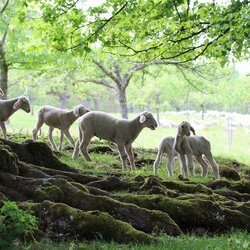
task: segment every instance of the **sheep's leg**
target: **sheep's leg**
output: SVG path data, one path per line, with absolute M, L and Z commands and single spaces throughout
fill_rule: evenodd
M 36 140 L 37 138 L 37 134 L 40 129 L 41 128 L 43 124 L 43 120 L 39 118 L 39 117 L 38 115 L 38 120 L 35 127 L 32 132 L 32 136 L 33 140 Z
M 80 143 L 78 138 L 75 144 L 74 151 L 72 155 L 72 160 L 76 160 L 77 156 L 78 158 L 79 152 L 79 145 Z
M 63 131 L 61 131 L 60 136 L 60 141 L 58 149 L 60 152 L 62 149 L 62 145 L 64 137 L 64 135 Z
M 68 140 L 74 148 L 75 144 L 75 143 L 69 132 L 69 130 L 62 130 L 65 135 L 66 136 Z
M 126 145 L 125 146 L 125 150 L 128 156 L 132 170 L 137 170 L 135 166 L 134 159 L 134 157 L 132 149 L 132 145 L 130 144 Z
M 127 169 L 126 163 L 127 155 L 124 148 L 124 145 L 117 145 L 118 147 L 119 152 L 122 163 L 122 168 L 123 170 Z
M 4 122 L 0 122 L 0 126 L 2 130 L 4 139 L 7 140 L 7 134 L 5 124 Z
M 198 155 L 200 156 L 195 156 L 195 158 L 202 168 L 202 176 L 205 177 L 207 176 L 208 169 L 208 165 L 204 160 L 202 157 L 202 155 Z
M 49 127 L 48 134 L 48 138 L 54 150 L 57 150 L 57 148 L 52 136 L 52 133 L 54 129 L 55 128 Z
M 91 161 L 91 159 L 88 153 L 88 152 L 87 148 L 90 142 L 91 138 L 83 136 L 83 138 L 81 141 L 79 137 L 80 143 L 79 147 L 82 154 L 85 158 L 87 161 Z
M 191 176 L 194 176 L 195 174 L 194 164 L 193 159 L 193 155 L 192 154 L 188 154 L 186 155 L 188 166 Z
M 210 164 L 211 164 L 215 178 L 218 179 L 220 178 L 219 169 L 219 168 L 217 164 L 213 158 L 212 154 L 213 153 L 209 152 L 205 154 L 206 157 Z
M 182 174 L 184 178 L 188 178 L 188 174 L 187 170 L 186 159 L 184 154 L 179 154 L 179 159 L 181 170 L 181 174 Z
M 173 175 L 174 161 L 174 155 L 175 154 L 172 153 L 168 154 L 168 160 L 167 164 L 168 176 L 172 177 Z
M 161 150 L 158 150 L 158 153 L 155 161 L 154 162 L 153 166 L 154 174 L 156 175 L 157 174 L 157 170 L 161 162 L 163 154 Z

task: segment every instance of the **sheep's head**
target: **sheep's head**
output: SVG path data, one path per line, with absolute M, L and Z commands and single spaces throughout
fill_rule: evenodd
M 74 107 L 73 112 L 76 117 L 79 117 L 83 115 L 88 112 L 90 111 L 87 109 L 87 108 L 80 104 L 81 105 L 77 105 L 79 106 Z
M 153 130 L 155 130 L 155 129 L 158 125 L 152 114 L 152 113 L 145 111 L 143 112 L 139 115 L 139 122 L 145 127 L 147 127 Z
M 178 127 L 178 135 L 181 136 L 185 136 L 183 135 L 190 136 L 191 132 L 192 130 L 192 132 L 195 136 L 195 131 L 193 127 L 191 126 L 189 122 L 185 121 L 183 121 Z
M 19 97 L 17 101 L 14 103 L 13 108 L 15 110 L 21 109 L 28 113 L 30 112 L 30 106 L 29 99 L 27 97 L 23 96 L 22 96 L 20 97 Z

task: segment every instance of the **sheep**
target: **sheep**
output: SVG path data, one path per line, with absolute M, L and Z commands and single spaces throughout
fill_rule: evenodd
M 188 178 L 186 160 L 192 177 L 193 175 L 194 177 L 193 155 L 202 168 L 202 176 L 206 177 L 208 170 L 208 165 L 207 161 L 209 162 L 213 170 L 214 175 L 216 179 L 220 178 L 218 165 L 213 158 L 211 151 L 210 143 L 205 137 L 201 136 L 195 135 L 195 130 L 188 122 L 184 121 L 178 126 L 178 132 L 175 138 L 174 144 L 174 148 L 178 153 L 181 167 L 181 171 L 184 178 Z M 194 135 L 192 137 L 190 131 L 192 131 Z
M 72 145 L 74 148 L 74 141 L 69 132 L 69 129 L 72 124 L 81 116 L 90 111 L 82 105 L 79 105 L 75 107 L 74 106 L 73 110 L 69 111 L 50 106 L 43 106 L 38 112 L 38 119 L 34 129 L 33 128 L 32 134 L 33 140 L 36 140 L 38 131 L 39 131 L 44 123 L 49 126 L 48 134 L 48 138 L 54 150 L 58 150 L 52 136 L 52 133 L 55 127 L 61 131 L 60 137 L 60 141 L 58 149 L 61 152 L 64 134 Z
M 140 114 L 132 120 L 120 119 L 115 118 L 104 112 L 97 111 L 93 111 L 80 118 L 78 122 L 79 132 L 79 137 L 76 143 L 72 157 L 73 161 L 76 159 L 80 151 L 87 161 L 92 161 L 87 151 L 87 148 L 90 142 L 91 138 L 95 136 L 101 139 L 104 139 L 116 143 L 118 148 L 119 153 L 122 163 L 122 170 L 126 169 L 126 163 L 127 155 L 130 163 L 130 167 L 134 170 L 136 169 L 134 162 L 132 148 L 132 144 L 142 130 L 143 128 L 147 127 L 153 130 L 158 126 L 156 121 L 153 116 L 152 113 L 145 111 Z
M 14 113 L 18 110 L 21 109 L 28 113 L 30 112 L 30 105 L 29 100 L 28 98 L 24 96 L 21 96 L 16 98 L 7 100 L 0 100 L 0 126 L 2 130 L 4 139 L 7 140 L 7 135 L 5 123 L 13 113 Z M 0 91 L 2 97 L 4 94 L 2 90 Z
M 175 157 L 179 156 L 178 155 L 176 151 L 173 147 L 175 139 L 174 137 L 170 136 L 163 138 L 160 143 L 158 149 L 158 151 L 156 159 L 154 162 L 153 167 L 155 176 L 157 174 L 157 170 L 164 154 L 165 154 L 168 156 L 168 160 L 167 165 L 168 175 L 171 177 L 173 174 L 174 163 Z

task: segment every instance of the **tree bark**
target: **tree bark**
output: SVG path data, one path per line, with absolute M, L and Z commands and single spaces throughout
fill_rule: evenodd
M 118 98 L 120 106 L 120 111 L 122 118 L 127 119 L 128 119 L 128 109 L 126 95 L 126 89 L 122 88 L 118 88 L 117 90 L 118 94 Z
M 7 34 L 7 30 L 6 30 L 3 37 L 1 42 L 0 43 L 0 65 L 1 71 L 0 82 L 0 86 L 3 91 L 5 95 L 4 95 L 3 99 L 7 99 L 8 89 L 8 66 L 6 57 L 4 43 L 5 45 L 5 39 Z

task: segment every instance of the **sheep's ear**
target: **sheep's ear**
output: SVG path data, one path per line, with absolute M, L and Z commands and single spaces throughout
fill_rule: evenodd
M 142 123 L 146 121 L 146 119 L 145 115 L 140 115 L 139 122 Z
M 20 97 L 14 104 L 13 107 L 14 110 L 16 110 L 20 108 L 22 101 Z
M 73 113 L 76 117 L 79 116 L 79 107 L 77 106 L 78 107 L 74 107 L 73 112 Z
M 191 126 L 190 125 L 190 129 L 193 133 L 195 136 L 195 129 Z

